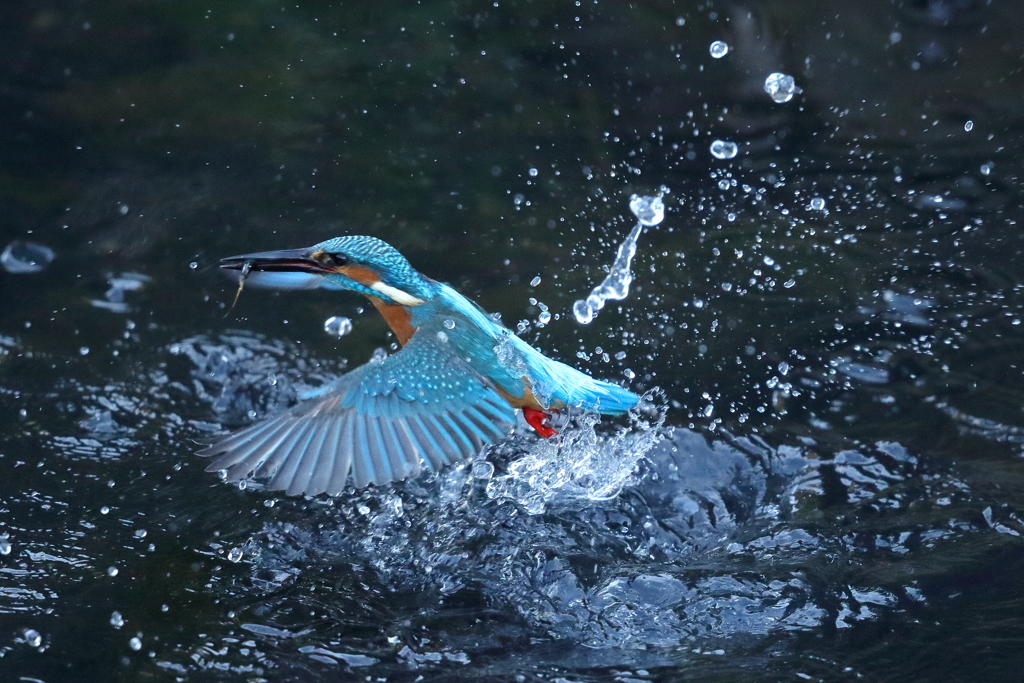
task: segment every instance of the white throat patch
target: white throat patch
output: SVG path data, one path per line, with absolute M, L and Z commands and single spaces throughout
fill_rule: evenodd
M 370 288 L 386 296 L 399 304 L 407 306 L 416 306 L 424 303 L 424 300 L 407 293 L 401 290 L 386 284 L 381 281 L 378 281 L 369 286 Z

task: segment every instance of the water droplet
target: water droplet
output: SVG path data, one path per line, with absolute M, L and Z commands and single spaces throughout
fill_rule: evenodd
M 445 328 L 450 330 L 455 328 L 456 324 L 454 320 L 450 319 L 446 319 L 442 322 Z
M 339 338 L 348 334 L 352 331 L 353 327 L 352 322 L 349 318 L 340 316 L 333 316 L 325 320 L 323 329 L 328 334 L 334 337 Z
M 0 255 L 0 263 L 7 272 L 17 274 L 41 272 L 56 256 L 51 248 L 31 242 L 15 241 L 9 244 Z
M 137 538 L 141 539 L 146 537 L 147 533 L 145 530 L 140 529 L 135 531 L 134 536 Z
M 796 283 L 795 279 L 790 278 L 792 279 L 787 280 L 783 285 L 784 288 L 788 289 L 793 287 Z
M 22 636 L 27 644 L 31 647 L 36 648 L 40 647 L 42 643 L 42 638 L 39 632 L 30 628 L 26 628 L 22 630 Z
M 5 556 L 10 554 L 12 550 L 12 545 L 7 538 L 0 538 L 0 555 Z
M 493 476 L 494 470 L 494 465 L 485 460 L 472 463 L 471 470 L 472 476 L 477 479 L 489 479 Z
M 728 44 L 722 41 L 714 41 L 710 46 L 709 50 L 712 57 L 716 59 L 719 59 L 725 56 L 729 50 Z
M 113 566 L 109 566 L 107 570 L 107 575 L 113 577 L 117 576 L 119 572 L 117 568 Z
M 729 141 L 719 140 L 715 139 L 712 143 L 710 147 L 711 154 L 718 159 L 730 159 L 736 157 L 738 151 L 738 147 L 736 143 Z
M 678 17 L 675 22 L 677 26 L 684 26 L 686 22 L 685 18 L 681 17 Z
M 122 215 L 126 215 L 129 211 L 129 206 L 126 204 L 120 204 L 118 208 L 119 213 Z
M 126 623 L 123 617 L 118 611 L 114 611 L 111 615 L 110 620 L 110 624 L 115 628 L 120 628 Z
M 811 198 L 810 207 L 812 210 L 821 211 L 825 209 L 826 203 L 824 199 L 819 197 Z
M 111 509 L 107 506 L 102 506 L 100 510 L 101 514 L 105 515 L 109 514 L 110 510 Z
M 632 280 L 631 263 L 636 251 L 638 238 L 644 226 L 644 222 L 639 222 L 619 246 L 615 259 L 607 275 L 600 285 L 594 288 L 586 300 L 577 300 L 573 306 L 573 312 L 579 324 L 589 324 L 609 299 L 622 300 L 627 297 Z M 662 206 L 661 216 L 645 214 L 645 219 L 660 221 L 664 211 Z
M 538 169 L 536 168 L 530 168 L 529 171 L 529 175 L 532 177 L 536 177 L 538 174 Z
M 534 287 L 538 286 L 541 282 L 541 277 L 539 276 L 535 276 L 530 282 L 530 287 Z
M 142 643 L 140 637 L 133 637 L 129 642 L 129 647 L 134 651 L 139 651 L 142 647 Z
M 538 316 L 537 320 L 539 324 L 544 325 L 548 324 L 552 318 L 552 314 L 548 311 L 542 311 Z
M 635 376 L 636 376 L 634 371 L 628 368 L 626 368 L 623 372 L 624 377 L 631 380 L 635 378 Z
M 573 306 L 573 311 L 575 319 L 581 324 L 589 324 L 594 319 L 594 311 L 592 311 L 586 300 L 577 300 Z
M 769 75 L 764 82 L 764 89 L 776 103 L 784 103 L 789 101 L 793 98 L 794 94 L 801 91 L 796 85 L 793 77 L 786 74 L 776 72 Z
M 238 547 L 233 547 L 227 554 L 227 559 L 233 563 L 237 563 L 241 561 L 243 557 L 243 553 L 242 549 Z
M 663 222 L 665 209 L 663 199 L 659 196 L 641 196 L 633 193 L 630 198 L 629 207 L 631 211 L 642 225 L 649 227 L 655 226 Z
M 359 504 L 357 507 L 357 511 L 362 515 L 368 515 L 371 511 L 367 505 L 363 504 Z
M 970 132 L 973 128 L 974 124 L 972 120 L 969 120 L 965 122 L 964 129 L 965 131 Z
M 990 162 L 981 165 L 980 170 L 981 174 L 985 176 L 989 176 L 994 168 L 994 163 Z
M 89 347 L 85 346 L 81 346 L 79 350 L 80 355 L 84 356 L 88 355 L 90 351 Z
M 386 359 L 388 355 L 386 350 L 379 347 L 374 350 L 369 362 L 376 365 L 382 363 Z
M 198 267 L 198 262 L 194 261 L 193 261 L 189 263 L 189 268 L 195 271 Z

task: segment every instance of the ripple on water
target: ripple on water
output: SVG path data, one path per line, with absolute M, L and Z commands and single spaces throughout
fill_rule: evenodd
M 219 538 L 200 554 L 223 568 L 203 574 L 204 589 L 239 610 L 239 618 L 186 651 L 162 653 L 157 666 L 180 673 L 205 669 L 255 672 L 289 664 L 278 643 L 286 640 L 300 665 L 342 666 L 382 675 L 396 665 L 426 670 L 474 661 L 480 652 L 518 638 L 579 645 L 621 663 L 633 653 L 669 648 L 706 649 L 704 641 L 854 625 L 907 603 L 929 600 L 909 575 L 871 583 L 837 567 L 834 557 L 937 555 L 960 535 L 982 533 L 1015 542 L 1023 527 L 1013 511 L 989 504 L 977 506 L 970 524 L 971 489 L 951 476 L 927 476 L 913 455 L 896 442 L 831 450 L 808 439 L 803 447 L 772 447 L 754 437 L 708 439 L 693 431 L 633 423 L 632 430 L 604 431 L 585 415 L 564 429 L 562 442 L 516 437 L 477 460 L 393 486 L 347 492 L 343 498 L 275 499 L 263 525 L 249 537 Z M 301 391 L 295 361 L 286 359 L 287 347 L 247 337 L 239 344 L 197 337 L 175 352 L 188 360 L 186 372 L 129 386 L 99 388 L 74 385 L 96 411 L 81 424 L 91 436 L 53 436 L 51 443 L 68 455 L 95 455 L 162 419 L 171 443 L 196 429 L 188 420 L 168 420 L 160 402 L 175 391 L 205 396 L 209 406 L 227 406 L 221 414 L 271 402 L 275 391 L 293 397 Z M 40 614 L 68 574 L 125 586 L 138 571 L 137 557 L 103 558 L 46 517 L 35 530 L 10 529 L 12 550 L 2 561 L 8 584 L 0 589 L 0 613 Z M 52 516 L 68 505 L 27 492 L 5 503 L 21 510 L 20 520 L 44 512 Z M 1019 434 L 962 414 L 949 412 L 965 430 L 1019 444 Z M 126 537 L 139 548 L 161 532 L 159 522 L 147 519 L 145 535 L 125 516 Z M 122 601 L 107 606 L 101 617 L 114 625 L 113 609 L 149 635 L 153 630 Z M 254 376 L 268 383 L 246 399 L 217 400 Z M 902 528 L 871 521 L 913 506 L 915 523 Z M 92 418 L 107 413 L 122 431 L 97 428 Z M 475 623 L 485 616 L 494 627 L 481 637 Z M 263 372 L 270 366 L 279 382 L 271 385 Z M 113 561 L 120 568 L 115 577 L 104 573 Z M 570 648 L 551 657 L 564 664 Z M 353 630 L 375 635 L 353 638 Z

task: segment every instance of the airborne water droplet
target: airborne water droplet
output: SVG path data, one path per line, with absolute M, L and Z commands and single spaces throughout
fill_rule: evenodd
M 738 147 L 736 143 L 729 141 L 719 140 L 715 139 L 712 143 L 710 147 L 711 154 L 718 159 L 733 159 L 738 153 Z
M 350 333 L 353 328 L 352 322 L 348 317 L 333 316 L 324 321 L 324 331 L 328 334 L 337 338 L 344 336 Z
M 719 59 L 725 56 L 729 50 L 729 45 L 722 41 L 714 41 L 710 46 L 709 50 L 712 57 L 716 59 Z
M 764 89 L 772 98 L 777 103 L 784 103 L 790 101 L 796 93 L 801 91 L 796 85 L 793 77 L 783 73 L 776 72 L 769 75 L 764 82 Z
M 630 197 L 629 208 L 641 224 L 647 227 L 653 227 L 663 222 L 665 209 L 663 200 L 661 196 L 642 196 L 634 194 Z

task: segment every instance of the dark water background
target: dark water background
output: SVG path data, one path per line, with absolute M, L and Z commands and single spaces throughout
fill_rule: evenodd
M 0 2 L 0 247 L 21 239 L 48 246 L 56 257 L 41 273 L 0 273 L 0 681 L 268 680 L 473 681 L 1019 681 L 1024 663 L 1024 296 L 1021 289 L 1024 15 L 1018 2 L 973 0 L 710 2 L 267 2 L 262 0 L 21 2 Z M 519 435 L 471 466 L 336 499 L 296 499 L 221 484 L 192 452 L 213 434 L 274 410 L 391 342 L 383 322 L 353 295 L 247 292 L 225 318 L 234 288 L 215 268 L 220 256 L 310 243 L 357 232 L 391 241 L 425 274 L 453 283 L 550 354 L 597 375 L 665 392 L 666 427 L 593 442 L 585 424 L 560 449 Z M 572 320 L 570 305 L 599 281 L 632 221 L 627 198 L 668 188 L 666 220 L 641 236 L 632 295 L 585 327 Z M 791 73 L 803 92 L 778 105 L 761 88 L 769 72 Z M 620 476 L 644 455 L 618 497 L 593 501 L 594 486 Z M 336 340 L 321 329 L 328 315 L 351 316 L 355 331 Z M 739 155 L 722 161 L 708 152 L 713 139 L 736 141 Z M 722 60 L 708 54 L 714 39 L 731 45 Z M 543 303 L 557 319 L 536 326 Z

